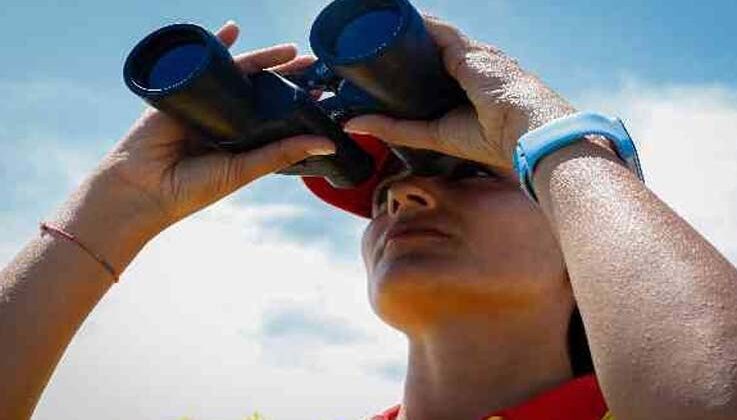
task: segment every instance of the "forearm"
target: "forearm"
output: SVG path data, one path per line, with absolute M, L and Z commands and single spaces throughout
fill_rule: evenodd
M 0 361 L 0 418 L 23 419 L 30 416 L 52 372 L 77 329 L 96 304 L 113 283 L 113 277 L 100 263 L 72 242 L 52 235 L 45 235 L 32 240 L 0 274 L 0 342 L 3 346 Z M 115 203 L 99 182 L 87 182 L 65 205 L 59 215 L 52 219 L 53 224 L 71 232 L 111 263 L 117 271 L 121 272 L 146 241 L 141 229 L 126 229 L 116 209 L 111 208 Z M 128 220 L 136 221 L 130 214 Z M 132 236 L 127 230 L 135 232 Z
M 545 158 L 536 172 L 535 187 L 543 208 L 559 237 L 577 301 L 584 319 L 600 382 L 615 417 L 628 419 L 673 418 L 734 418 L 737 393 L 737 271 L 712 246 L 601 148 L 585 143 L 579 143 Z

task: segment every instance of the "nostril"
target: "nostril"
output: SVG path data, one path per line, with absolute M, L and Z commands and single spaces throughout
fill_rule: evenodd
M 392 214 L 396 214 L 399 209 L 399 204 L 400 204 L 398 200 L 392 200 L 390 206 L 390 213 Z
M 425 198 L 420 195 L 412 194 L 408 194 L 400 198 L 396 197 L 390 200 L 389 206 L 389 210 L 391 214 L 396 214 L 399 210 L 403 203 L 403 202 L 407 204 L 411 203 L 417 205 L 421 207 L 429 207 L 429 201 Z

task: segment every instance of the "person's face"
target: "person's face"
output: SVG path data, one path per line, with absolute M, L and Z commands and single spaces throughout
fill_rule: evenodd
M 373 218 L 366 230 L 362 242 L 363 256 L 367 270 L 371 303 L 376 313 L 388 323 L 402 330 L 418 328 L 462 316 L 477 316 L 505 308 L 514 311 L 522 311 L 556 300 L 569 310 L 572 299 L 560 250 L 544 215 L 521 191 L 512 174 L 491 172 L 482 166 L 469 163 L 457 168 L 451 175 L 432 177 L 406 177 L 395 180 L 387 179 L 375 192 Z

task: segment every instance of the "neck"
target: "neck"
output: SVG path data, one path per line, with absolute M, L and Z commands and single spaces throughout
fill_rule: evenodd
M 479 418 L 501 409 L 514 406 L 573 377 L 567 351 L 566 333 L 568 324 L 567 320 L 554 319 L 536 314 L 527 319 L 511 321 L 500 316 L 496 319 L 481 319 L 441 326 L 419 334 L 409 336 L 410 356 L 401 418 L 410 420 L 419 419 L 427 420 L 457 418 Z

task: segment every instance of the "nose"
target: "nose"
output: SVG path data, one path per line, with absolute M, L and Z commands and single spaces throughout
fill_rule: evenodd
M 437 205 L 437 200 L 433 193 L 429 189 L 418 182 L 414 182 L 412 177 L 404 180 L 393 183 L 387 190 L 387 203 L 388 207 L 387 211 L 390 216 L 395 217 L 402 213 L 423 211 L 434 209 Z

